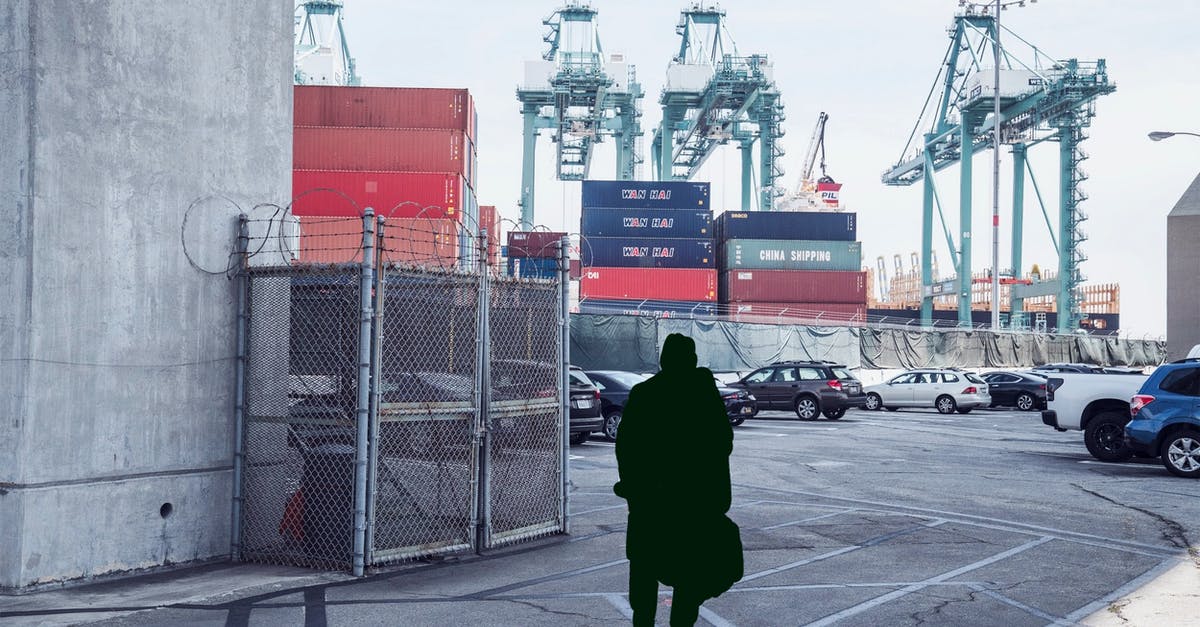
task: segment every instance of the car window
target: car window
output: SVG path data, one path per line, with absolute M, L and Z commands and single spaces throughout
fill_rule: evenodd
M 984 384 L 986 382 L 973 373 L 965 373 L 964 376 L 969 382 L 980 384 Z
M 955 383 L 961 381 L 957 374 L 951 373 L 943 373 L 941 374 L 943 382 L 948 383 Z
M 760 383 L 768 381 L 772 376 L 775 370 L 771 368 L 765 368 L 748 375 L 745 380 L 746 383 Z
M 843 380 L 856 380 L 852 373 L 850 373 L 847 369 L 841 368 L 831 368 L 833 375 L 837 378 Z
M 1019 378 L 1006 373 L 990 373 L 982 377 L 983 381 L 990 383 L 1013 383 L 1019 381 Z
M 821 370 L 814 368 L 796 368 L 799 380 L 806 381 L 823 379 Z
M 796 368 L 780 368 L 775 371 L 775 375 L 772 380 L 775 382 L 791 382 L 797 380 Z
M 1167 374 L 1160 386 L 1162 390 L 1173 393 L 1190 396 L 1200 396 L 1200 368 L 1181 368 Z
M 594 385 L 590 379 L 581 371 L 570 370 L 569 374 L 571 383 L 577 385 L 587 385 L 589 386 Z
M 898 384 L 905 384 L 914 382 L 915 377 L 916 375 L 911 373 L 907 373 L 898 376 L 892 379 L 889 383 Z
M 592 383 L 600 390 L 603 391 L 608 388 L 603 382 L 601 378 L 593 376 L 591 379 Z

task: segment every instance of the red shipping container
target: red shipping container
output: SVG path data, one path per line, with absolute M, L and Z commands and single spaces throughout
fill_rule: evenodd
M 405 129 L 303 126 L 293 128 L 293 168 L 299 170 L 339 170 L 449 173 L 468 174 L 467 143 L 463 131 L 435 129 Z
M 580 298 L 636 300 L 672 300 L 712 302 L 716 300 L 717 272 L 712 269 L 642 268 L 621 268 L 587 267 L 582 269 Z
M 480 215 L 480 220 L 479 228 L 488 230 L 488 265 L 499 265 L 500 261 L 500 249 L 499 245 L 500 233 L 499 215 L 495 206 L 480 205 L 479 209 Z
M 563 232 L 537 231 L 509 231 L 507 238 L 508 257 L 533 257 L 538 258 L 557 257 L 558 253 L 557 243 L 567 234 Z
M 865 304 L 849 303 L 797 303 L 775 302 L 737 302 L 728 304 L 728 314 L 744 320 L 746 316 L 753 316 L 764 321 L 774 318 L 813 320 L 850 321 L 861 323 L 865 322 L 867 313 Z
M 464 181 L 458 174 L 428 174 L 424 173 L 293 170 L 293 197 L 292 214 L 298 216 L 359 216 L 366 207 L 373 207 L 377 215 L 396 217 L 461 218 Z M 338 191 L 312 191 L 323 189 Z
M 801 271 L 779 270 L 733 270 L 721 273 L 721 301 L 730 303 L 743 301 L 756 302 L 795 303 L 816 302 L 866 304 L 866 277 L 863 271 Z
M 475 108 L 473 99 L 466 89 L 321 86 L 294 86 L 294 126 L 333 126 L 348 127 L 453 129 L 463 131 L 473 140 L 476 136 Z
M 384 262 L 389 262 L 442 267 L 453 267 L 457 262 L 458 252 L 457 223 L 446 219 L 403 218 L 386 221 L 381 250 Z M 362 223 L 360 219 L 346 218 L 301 217 L 298 261 L 302 263 L 356 263 L 362 261 Z

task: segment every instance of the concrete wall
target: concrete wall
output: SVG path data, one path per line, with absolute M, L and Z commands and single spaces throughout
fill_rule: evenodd
M 229 550 L 235 305 L 232 283 L 220 272 L 228 261 L 236 213 L 260 202 L 286 203 L 290 194 L 293 3 L 284 1 L 209 0 L 204 3 L 48 0 L 8 0 L 0 4 L 0 249 L 0 528 L 0 590 L 227 555 Z
M 1167 360 L 1183 359 L 1194 345 L 1200 344 L 1200 243 L 1200 214 L 1168 215 L 1167 222 Z

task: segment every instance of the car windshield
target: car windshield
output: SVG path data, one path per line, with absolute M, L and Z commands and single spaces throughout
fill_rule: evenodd
M 842 380 L 856 380 L 852 373 L 850 373 L 847 369 L 839 367 L 830 368 L 835 377 Z

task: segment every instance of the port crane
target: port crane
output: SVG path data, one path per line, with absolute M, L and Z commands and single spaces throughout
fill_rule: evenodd
M 779 200 L 778 205 L 779 209 L 796 211 L 807 210 L 817 210 L 837 207 L 836 192 L 840 187 L 826 172 L 825 153 L 825 130 L 829 115 L 820 111 L 807 149 L 805 153 L 799 182 L 794 192 Z M 833 200 L 829 201 L 822 197 L 822 187 L 829 187 L 833 189 Z M 814 167 L 819 164 L 821 177 L 814 179 Z
M 633 66 L 626 63 L 622 54 L 605 57 L 597 26 L 597 10 L 585 2 L 571 0 L 542 21 L 549 31 L 542 37 L 548 48 L 540 60 L 525 62 L 525 81 L 516 91 L 523 119 L 523 148 L 520 228 L 529 229 L 534 225 L 535 157 L 537 139 L 542 130 L 551 130 L 551 141 L 557 145 L 556 179 L 564 181 L 584 180 L 588 177 L 593 146 L 611 135 L 616 143 L 616 177 L 620 180 L 634 180 L 643 159 L 640 153 L 642 91 Z
M 1080 205 L 1087 197 L 1080 184 L 1088 178 L 1079 165 L 1088 157 L 1080 147 L 1095 112 L 1095 99 L 1117 89 L 1108 79 L 1105 61 L 1054 60 L 1005 26 L 1004 39 L 1020 42 L 1015 48 L 1000 45 L 996 17 L 970 5 L 955 17 L 949 32 L 951 42 L 931 91 L 899 161 L 886 170 L 881 178 L 886 185 L 905 186 L 923 182 L 922 247 L 922 324 L 931 324 L 933 296 L 957 294 L 959 324 L 971 322 L 972 198 L 972 156 L 994 147 L 993 99 L 1000 99 L 1001 143 L 1010 145 L 1013 157 L 1012 267 L 1014 276 L 1020 275 L 1023 234 L 1024 184 L 1027 172 L 1049 228 L 1051 221 L 1027 158 L 1028 148 L 1045 141 L 1058 142 L 1060 180 L 1058 229 L 1050 232 L 1059 256 L 1057 279 L 1030 285 L 1013 285 L 1011 325 L 1024 328 L 1023 299 L 1055 294 L 1060 328 L 1077 329 L 1081 318 L 1081 263 L 1087 259 L 1080 246 L 1087 238 L 1080 225 L 1088 218 Z M 960 164 L 958 244 L 946 223 L 933 174 L 955 164 Z M 937 209 L 957 277 L 938 283 L 932 276 L 933 212 Z M 983 60 L 992 58 L 1000 46 L 1000 92 L 994 94 L 994 67 L 984 67 Z
M 308 0 L 299 4 L 295 16 L 296 35 L 294 42 L 294 80 L 296 85 L 360 85 L 362 80 L 356 73 L 354 58 L 350 56 L 342 23 L 343 0 Z
M 765 54 L 740 55 L 726 25 L 726 13 L 716 5 L 697 2 L 682 10 L 676 30 L 682 39 L 679 51 L 667 67 L 667 84 L 661 92 L 662 120 L 652 139 L 653 166 L 658 180 L 690 180 L 719 146 L 734 142 L 742 152 L 741 209 L 751 211 L 754 174 L 753 145 L 759 145 L 759 188 L 758 209 L 774 210 L 776 200 L 785 191 L 775 185 L 783 173 L 780 163 L 784 152 L 779 142 L 783 134 L 784 110 L 773 77 L 773 67 Z

